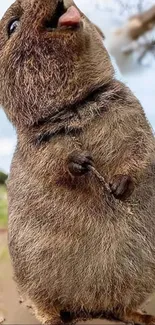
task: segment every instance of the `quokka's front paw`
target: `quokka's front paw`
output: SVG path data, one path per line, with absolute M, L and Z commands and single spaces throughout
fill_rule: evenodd
M 90 168 L 93 164 L 93 160 L 89 153 L 87 152 L 73 151 L 68 157 L 67 161 L 67 165 L 69 173 L 73 175 L 74 176 L 81 176 L 89 172 L 90 170 Z
M 122 200 L 126 200 L 132 193 L 134 189 L 134 184 L 132 178 L 128 175 L 115 175 L 111 181 L 109 185 L 112 193 L 116 199 Z

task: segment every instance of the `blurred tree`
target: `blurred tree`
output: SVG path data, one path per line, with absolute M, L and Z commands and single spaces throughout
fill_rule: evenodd
M 139 11 L 139 13 L 134 15 L 130 17 L 129 18 L 126 25 L 119 29 L 120 34 L 126 28 L 126 32 L 131 40 L 131 43 L 127 47 L 123 49 L 124 53 L 129 54 L 130 54 L 134 51 L 138 51 L 140 52 L 139 59 L 140 63 L 142 60 L 148 52 L 155 56 L 155 34 L 154 36 L 153 34 L 151 38 L 150 35 L 146 33 L 155 31 L 155 5 L 148 9 L 149 10 L 142 11 L 143 9 L 143 0 L 140 0 L 137 4 L 137 8 Z M 121 7 L 123 6 L 124 10 L 130 9 L 128 5 L 124 7 L 125 2 L 122 0 L 117 0 Z
M 122 72 L 125 73 L 130 70 L 133 65 L 133 56 L 135 62 L 139 62 L 143 64 L 151 65 L 155 58 L 155 1 L 153 0 L 111 0 L 107 1 L 103 0 L 105 11 L 109 12 L 112 26 L 109 25 L 110 29 L 109 33 L 105 34 L 107 42 L 107 46 L 112 55 L 116 58 L 116 61 Z
M 8 177 L 6 174 L 0 171 L 0 185 L 4 185 Z

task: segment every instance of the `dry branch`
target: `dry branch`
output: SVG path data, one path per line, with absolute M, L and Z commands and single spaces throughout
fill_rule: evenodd
M 136 40 L 147 32 L 151 30 L 155 27 L 155 5 L 148 10 L 142 13 L 132 16 L 129 20 L 129 31 L 130 37 L 134 40 Z

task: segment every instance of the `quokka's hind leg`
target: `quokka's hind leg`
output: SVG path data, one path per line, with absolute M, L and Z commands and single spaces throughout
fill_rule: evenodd
M 155 316 L 154 316 L 138 311 L 130 310 L 132 311 L 128 311 L 123 315 L 119 316 L 119 319 L 124 322 L 127 323 L 132 323 L 140 325 L 155 325 Z

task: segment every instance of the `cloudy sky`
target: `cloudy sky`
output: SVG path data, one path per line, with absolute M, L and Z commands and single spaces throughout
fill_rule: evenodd
M 0 19 L 6 10 L 11 4 L 12 3 L 15 1 L 7 0 L 1 0 L 0 7 Z

